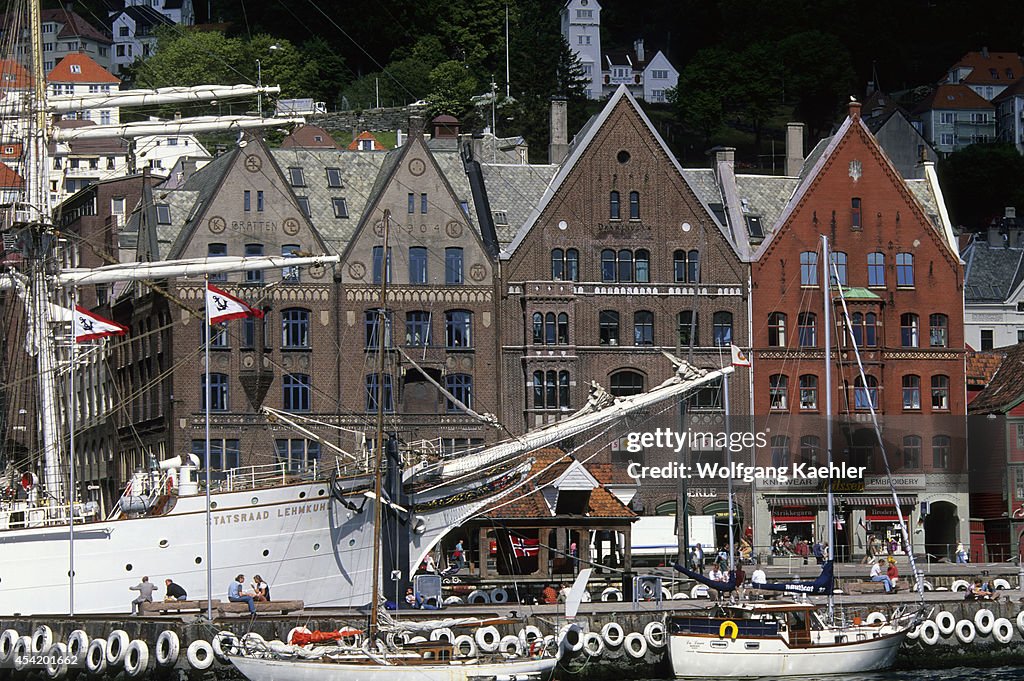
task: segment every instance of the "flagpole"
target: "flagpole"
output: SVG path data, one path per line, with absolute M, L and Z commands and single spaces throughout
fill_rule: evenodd
M 75 375 L 77 360 L 77 335 L 75 329 L 74 312 L 77 307 L 77 287 L 72 287 L 71 294 L 72 301 L 71 354 L 69 377 L 69 486 L 68 493 L 69 529 L 69 615 L 74 616 L 74 519 L 73 515 L 75 496 L 75 418 L 76 414 L 75 387 Z
M 206 562 L 207 584 L 207 612 L 209 621 L 213 623 L 212 600 L 212 527 L 211 504 L 211 477 L 210 406 L 212 395 L 212 390 L 210 382 L 210 311 L 208 302 L 209 296 L 209 289 L 208 274 L 205 278 L 204 307 L 204 314 L 205 330 L 204 334 L 205 370 L 205 460 L 206 506 Z

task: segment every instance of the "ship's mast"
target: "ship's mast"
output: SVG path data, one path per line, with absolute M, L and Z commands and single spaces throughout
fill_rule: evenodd
M 383 495 L 382 466 L 384 459 L 384 384 L 385 350 L 388 331 L 386 305 L 390 262 L 388 258 L 390 210 L 385 210 L 383 221 L 383 248 L 381 258 L 381 271 L 380 306 L 377 319 L 377 344 L 378 360 L 377 364 L 376 397 L 377 402 L 374 471 L 374 518 L 373 567 L 369 635 L 371 639 L 378 631 L 378 599 L 380 584 L 381 534 Z

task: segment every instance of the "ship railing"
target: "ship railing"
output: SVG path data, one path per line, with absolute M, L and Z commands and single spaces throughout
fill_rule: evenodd
M 226 491 L 233 491 L 286 484 L 297 478 L 304 480 L 316 480 L 320 479 L 319 461 L 313 461 L 310 465 L 299 471 L 291 470 L 285 462 L 238 467 L 229 470 L 220 488 Z
M 108 515 L 108 519 L 115 519 L 122 516 L 147 513 L 158 504 L 162 495 L 169 494 L 173 487 L 170 471 L 162 470 L 135 473 Z
M 46 505 L 30 502 L 26 500 L 19 500 L 5 503 L 0 507 L 0 531 L 37 527 L 69 525 L 69 510 L 67 505 Z M 74 507 L 74 518 L 77 523 L 83 523 L 93 519 L 98 513 L 98 506 L 92 502 L 85 503 L 75 502 Z

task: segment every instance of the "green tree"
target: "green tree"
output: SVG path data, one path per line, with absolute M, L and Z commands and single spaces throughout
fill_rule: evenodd
M 1024 159 L 1012 144 L 975 144 L 953 153 L 940 160 L 937 168 L 943 192 L 953 223 L 972 230 L 985 228 L 993 219 L 1002 215 L 1005 206 L 1024 207 Z
M 446 114 L 461 118 L 469 108 L 470 98 L 475 94 L 477 82 L 466 66 L 459 61 L 451 60 L 440 64 L 431 71 L 429 79 L 431 91 L 427 98 L 433 116 Z
M 675 107 L 680 121 L 687 127 L 703 135 L 705 144 L 709 144 L 714 134 L 723 126 L 728 104 L 733 103 L 734 88 L 740 69 L 736 54 L 723 48 L 711 48 L 699 51 L 680 74 L 678 86 L 665 94 Z
M 318 101 L 324 101 L 332 108 L 337 107 L 341 91 L 349 81 L 349 73 L 346 68 L 344 58 L 332 49 L 322 37 L 316 36 L 302 44 L 300 51 L 303 62 L 299 77 L 302 90 Z
M 784 67 L 784 91 L 791 97 L 795 96 L 797 114 L 808 126 L 812 139 L 824 134 L 831 126 L 842 104 L 856 92 L 855 79 L 850 54 L 837 37 L 815 29 L 787 37 L 779 43 L 777 50 Z
M 254 68 L 246 65 L 246 46 L 242 40 L 227 37 L 220 33 L 161 27 L 157 32 L 157 46 L 154 54 L 144 60 L 137 60 L 131 67 L 131 78 L 138 87 L 146 88 L 165 87 L 175 85 L 187 86 L 213 83 L 222 84 L 236 83 L 254 73 Z

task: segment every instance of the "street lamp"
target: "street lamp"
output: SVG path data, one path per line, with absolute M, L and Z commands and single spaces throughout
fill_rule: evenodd
M 256 60 L 257 72 L 257 88 L 262 88 L 262 82 L 261 59 L 257 58 Z M 258 92 L 257 95 L 258 114 L 261 119 L 263 115 L 262 112 L 263 108 L 262 101 L 262 92 Z M 271 44 L 268 49 L 272 52 L 277 50 L 281 47 L 277 44 Z

